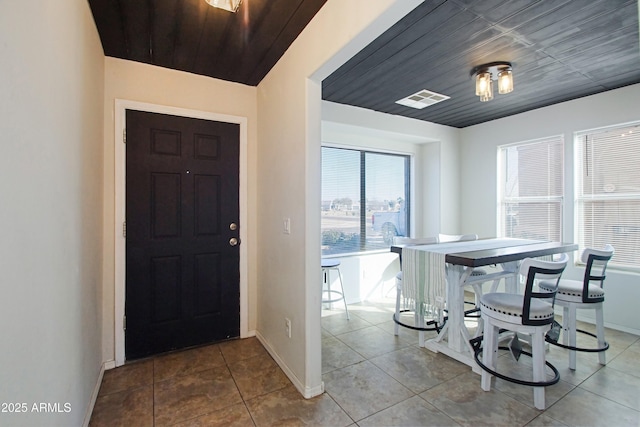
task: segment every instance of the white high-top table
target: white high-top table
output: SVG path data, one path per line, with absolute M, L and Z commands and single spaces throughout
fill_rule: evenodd
M 479 373 L 480 369 L 475 362 L 469 341 L 470 337 L 464 322 L 464 286 L 504 278 L 507 292 L 518 293 L 517 273 L 520 261 L 529 257 L 539 257 L 578 250 L 577 244 L 532 240 L 505 238 L 495 238 L 461 242 L 452 242 L 410 247 L 416 249 L 445 254 L 447 287 L 446 303 L 448 320 L 438 336 L 426 342 L 424 347 L 435 352 L 441 352 L 471 367 L 474 371 Z M 499 266 L 503 270 L 479 276 L 471 276 L 472 269 L 489 265 Z M 391 251 L 400 254 L 406 245 L 393 245 Z

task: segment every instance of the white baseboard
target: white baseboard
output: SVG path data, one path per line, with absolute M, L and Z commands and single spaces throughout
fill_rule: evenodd
M 96 401 L 98 396 L 104 373 L 106 369 L 111 369 L 115 367 L 115 361 L 109 361 L 102 364 L 93 392 L 86 411 L 83 423 L 83 427 L 88 427 Z M 110 368 L 107 368 L 107 365 L 111 365 L 110 364 L 114 365 Z
M 249 330 L 245 333 L 243 334 L 241 330 L 241 334 L 240 338 L 242 339 L 251 337 L 255 337 L 256 335 L 256 331 L 254 330 Z
M 256 337 L 287 376 L 296 388 L 303 396 L 305 399 L 309 399 L 324 393 L 324 384 L 322 381 L 319 386 L 311 388 L 305 386 L 297 377 L 293 372 L 279 356 L 265 338 L 258 332 L 256 332 Z

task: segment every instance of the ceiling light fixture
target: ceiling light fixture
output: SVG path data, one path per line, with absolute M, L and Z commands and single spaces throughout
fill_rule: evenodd
M 232 12 L 236 12 L 240 5 L 242 0 L 205 0 L 208 4 L 214 7 L 226 10 Z
M 497 79 L 498 85 L 498 94 L 506 94 L 513 91 L 513 86 L 512 63 L 500 61 L 481 65 L 473 68 L 470 75 L 475 78 L 475 83 L 476 95 L 480 97 L 481 102 L 489 101 L 493 99 L 493 81 Z

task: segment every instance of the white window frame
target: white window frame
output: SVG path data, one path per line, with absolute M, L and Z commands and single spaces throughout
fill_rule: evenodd
M 411 235 L 415 233 L 416 204 L 423 201 L 416 201 L 416 182 L 415 153 L 408 151 L 396 150 L 377 147 L 372 147 L 367 145 L 329 142 L 322 142 L 321 148 L 330 148 L 350 150 L 378 154 L 405 156 L 409 158 L 409 172 L 408 176 L 409 182 L 409 195 L 410 205 L 408 211 L 408 228 Z M 371 249 L 371 250 L 322 255 L 325 258 L 337 258 L 362 255 L 366 254 L 387 253 L 389 249 Z
M 579 247 L 580 254 L 586 248 L 583 223 L 584 219 L 582 213 L 582 204 L 587 201 L 606 201 L 617 200 L 621 201 L 635 200 L 640 201 L 640 192 L 633 193 L 605 195 L 582 195 L 583 151 L 581 138 L 587 135 L 591 135 L 608 132 L 608 131 L 636 126 L 640 126 L 640 121 L 634 121 L 614 125 L 583 130 L 574 132 L 574 235 Z M 636 272 L 640 271 L 640 265 L 630 265 L 626 263 L 622 264 L 616 262 L 614 253 L 614 257 L 609 263 L 609 269 L 632 271 Z M 576 257 L 576 265 L 584 265 L 580 257 Z
M 562 183 L 562 196 L 528 197 L 513 197 L 509 198 L 505 197 L 503 189 L 503 184 L 506 178 L 506 166 L 503 161 L 502 151 L 511 147 L 531 145 L 556 139 L 560 140 L 563 146 L 563 156 L 564 154 L 564 134 L 559 134 L 546 137 L 506 144 L 501 145 L 497 147 L 497 198 L 496 233 L 498 237 L 506 237 L 506 233 L 503 232 L 503 221 L 506 220 L 503 216 L 503 206 L 507 203 L 522 202 L 526 203 L 529 202 L 533 203 L 538 202 L 558 202 L 560 205 L 559 232 L 561 241 L 563 239 L 564 231 L 565 197 L 565 165 L 563 160 L 562 165 L 562 172 L 563 176 Z

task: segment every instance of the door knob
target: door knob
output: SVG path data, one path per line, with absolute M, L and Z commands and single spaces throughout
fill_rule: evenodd
M 235 246 L 239 244 L 239 240 L 238 239 L 234 237 L 235 238 L 231 238 L 229 241 L 230 246 Z

